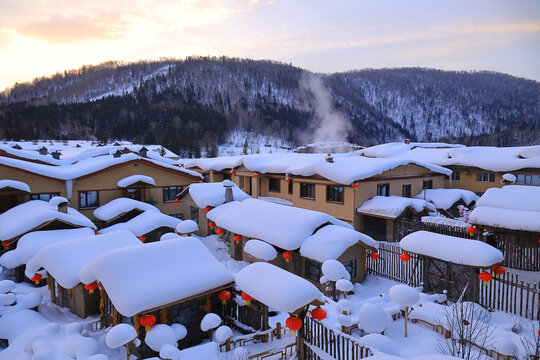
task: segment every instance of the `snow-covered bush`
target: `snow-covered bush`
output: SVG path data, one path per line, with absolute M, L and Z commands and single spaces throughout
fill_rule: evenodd
M 106 336 L 105 341 L 108 347 L 114 349 L 126 345 L 137 337 L 137 333 L 135 329 L 132 325 L 123 323 L 117 325 L 113 327 L 108 331 Z
M 371 303 L 365 303 L 360 309 L 358 315 L 359 322 L 358 327 L 366 332 L 371 334 L 382 333 L 386 329 L 388 316 L 381 306 Z
M 351 291 L 353 288 L 352 283 L 350 283 L 350 275 L 342 263 L 334 259 L 330 259 L 323 263 L 321 269 L 323 274 L 320 279 L 321 284 L 329 283 L 330 291 L 332 291 L 332 296 L 335 302 L 338 298 L 336 292 L 337 284 L 341 279 L 340 286 L 345 289 L 350 289 L 345 291 L 337 289 L 344 292 L 344 296 L 346 291 Z
M 224 342 L 231 337 L 232 337 L 233 333 L 230 327 L 224 325 L 217 328 L 214 334 L 215 338 L 216 341 L 221 343 Z
M 221 319 L 218 314 L 212 313 L 207 313 L 203 318 L 201 322 L 201 330 L 206 332 L 217 327 L 221 325 L 222 320 Z
M 162 359 L 173 360 L 179 360 L 181 359 L 180 355 L 180 351 L 176 346 L 168 344 L 167 344 L 163 346 L 159 352 L 159 354 Z
M 404 332 L 405 338 L 407 335 L 407 322 L 408 316 L 412 308 L 410 310 L 409 308 L 416 304 L 419 301 L 420 297 L 418 290 L 407 285 L 402 284 L 398 284 L 390 288 L 389 293 L 391 299 L 401 307 L 404 312 L 405 321 L 404 322 Z
M 146 344 L 153 350 L 159 353 L 163 347 L 167 345 L 171 345 L 176 347 L 178 340 L 182 339 L 187 334 L 187 330 L 185 331 L 185 327 L 179 324 L 174 324 L 170 326 L 165 324 L 156 324 L 147 332 L 145 340 Z

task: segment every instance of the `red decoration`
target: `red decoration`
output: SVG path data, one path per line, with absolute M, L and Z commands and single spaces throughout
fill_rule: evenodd
M 224 230 L 222 228 L 218 228 L 217 227 L 216 232 L 218 235 L 218 236 L 222 236 L 224 234 Z
M 175 199 L 174 202 L 174 203 L 178 203 L 181 201 L 179 199 Z
M 481 281 L 483 281 L 484 285 L 488 285 L 489 281 L 491 281 L 493 278 L 492 274 L 484 271 L 485 272 L 480 273 L 478 276 Z
M 506 271 L 506 269 L 502 266 L 496 266 L 492 268 L 493 273 L 497 276 L 504 274 Z
M 289 177 L 286 177 L 285 180 L 288 184 L 291 180 Z
M 142 315 L 139 320 L 140 324 L 140 325 L 144 326 L 146 331 L 149 331 L 151 327 L 155 324 L 156 320 L 156 318 L 154 315 L 150 314 L 145 314 L 147 315 Z
M 235 235 L 233 239 L 236 243 L 237 244 L 242 240 L 242 236 L 238 235 Z
M 202 183 L 202 181 L 200 180 L 198 180 L 197 183 Z
M 209 212 L 212 208 L 210 206 L 206 206 L 204 209 L 205 212 Z
M 2 241 L 2 245 L 6 251 L 7 250 L 8 250 L 10 246 L 9 242 L 7 241 Z
M 254 177 L 258 177 L 260 175 L 258 173 L 254 173 Z
M 139 239 L 142 243 L 143 242 L 146 240 L 145 236 L 140 236 Z
M 183 234 L 179 232 L 176 233 L 180 236 L 183 236 Z
M 215 223 L 213 222 L 209 222 L 208 225 L 212 230 L 215 226 Z
M 226 305 L 228 299 L 229 300 L 231 298 L 231 294 L 230 291 L 226 290 L 223 290 L 218 293 L 218 299 L 221 300 L 223 305 Z
M 95 235 L 101 235 L 101 233 L 97 232 L 96 231 Z
M 286 326 L 291 330 L 291 334 L 294 335 L 295 335 L 297 330 L 299 330 L 302 326 L 302 320 L 299 318 L 295 316 L 293 317 L 291 317 L 287 318 L 286 322 Z
M 400 258 L 404 264 L 407 262 L 411 259 L 411 256 L 410 255 L 406 253 L 402 253 L 400 256 Z
M 371 253 L 369 254 L 371 255 L 369 255 L 371 259 L 375 261 L 379 259 L 380 258 L 380 254 L 375 252 Z
M 231 169 L 230 174 L 235 174 L 235 170 L 233 169 Z
M 31 279 L 31 280 L 35 282 L 35 283 L 37 286 L 42 278 L 42 275 L 39 273 L 35 273 Z
M 467 228 L 467 232 L 468 232 L 470 236 L 473 236 L 477 231 L 475 227 L 471 226 Z
M 352 183 L 352 187 L 355 189 L 356 189 L 360 186 L 359 185 L 357 182 L 353 182 L 355 183 Z
M 87 284 L 84 285 L 85 289 L 87 289 L 91 295 L 92 294 L 93 294 L 95 289 L 96 289 L 98 285 L 96 280 L 94 282 Z
M 286 262 L 289 263 L 291 258 L 293 257 L 293 254 L 290 252 L 287 251 L 282 254 L 282 255 Z
M 327 314 L 327 312 L 323 309 L 319 307 L 317 307 L 311 311 L 311 316 L 315 319 L 319 321 L 320 321 L 326 318 Z
M 244 292 L 241 293 L 241 297 L 244 301 L 245 300 L 247 306 L 250 306 L 251 302 L 253 299 L 253 297 L 252 297 L 246 293 Z

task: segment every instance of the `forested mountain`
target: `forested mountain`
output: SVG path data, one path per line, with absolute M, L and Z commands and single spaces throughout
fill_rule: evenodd
M 276 136 L 294 145 L 304 142 L 327 140 L 346 140 L 366 145 L 408 138 L 422 141 L 453 140 L 469 144 L 515 145 L 538 142 L 540 131 L 538 108 L 540 83 L 493 72 L 452 72 L 417 68 L 366 70 L 332 74 L 314 74 L 299 68 L 277 62 L 222 58 L 195 57 L 182 60 L 169 59 L 131 63 L 110 62 L 37 79 L 30 83 L 18 84 L 0 94 L 0 138 L 74 138 L 123 139 L 138 142 L 159 143 L 186 156 L 197 156 L 225 141 L 231 131 L 243 130 Z

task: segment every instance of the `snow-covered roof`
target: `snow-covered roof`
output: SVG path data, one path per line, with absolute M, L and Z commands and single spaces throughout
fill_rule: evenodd
M 176 231 L 179 233 L 184 234 L 188 234 L 196 232 L 199 228 L 197 223 L 195 221 L 191 220 L 185 220 L 180 222 L 179 222 L 177 226 L 176 227 Z
M 540 232 L 540 187 L 521 185 L 509 185 L 502 188 L 491 188 L 486 191 L 481 198 L 477 201 L 475 209 L 470 214 L 469 221 L 474 224 L 517 230 Z
M 425 210 L 430 211 L 437 211 L 434 205 L 424 200 L 397 196 L 375 196 L 362 204 L 356 211 L 362 214 L 378 216 L 395 219 L 402 214 L 405 209 L 410 208 L 417 213 Z
M 288 153 L 280 153 L 278 154 L 265 154 L 247 155 L 243 157 L 243 165 L 251 171 L 262 173 L 289 173 L 291 168 L 296 168 L 320 162 L 325 160 L 325 154 L 310 154 Z
M 31 200 L 12 208 L 0 215 L 0 241 L 9 240 L 26 233 L 43 225 L 53 221 L 58 220 L 74 226 L 96 228 L 94 224 L 86 217 L 69 206 L 66 213 L 58 211 L 56 207 L 52 207 L 48 202 L 40 200 Z
M 131 231 L 135 236 L 141 236 L 161 227 L 166 227 L 174 229 L 182 220 L 162 213 L 158 211 L 150 210 L 151 211 L 146 211 L 140 214 L 126 222 L 116 224 L 100 230 L 101 233 L 107 233 L 123 229 Z
M 267 261 L 271 261 L 275 259 L 277 255 L 276 249 L 271 245 L 263 241 L 255 239 L 250 239 L 252 240 L 247 241 L 244 247 L 243 251 L 248 254 L 252 255 L 253 257 Z
M 26 264 L 30 258 L 34 256 L 39 250 L 48 245 L 55 243 L 94 235 L 94 230 L 87 227 L 82 228 L 38 231 L 27 233 L 20 238 L 15 249 L 5 252 L 0 258 L 0 265 L 1 265 L 7 268 L 14 268 L 18 266 Z
M 144 183 L 149 185 L 156 186 L 155 180 L 151 177 L 150 176 L 142 175 L 136 174 L 138 175 L 132 175 L 119 180 L 117 183 L 117 187 L 123 188 L 127 187 L 136 183 Z
M 251 197 L 243 191 L 235 184 L 231 180 L 226 180 L 222 182 L 212 183 L 198 183 L 190 184 L 188 189 L 189 193 L 193 200 L 199 208 L 204 208 L 208 206 L 215 207 L 224 203 L 225 201 L 225 189 L 224 185 L 232 186 L 233 200 L 241 201 Z
M 375 249 L 378 248 L 378 243 L 369 236 L 351 229 L 333 225 L 327 225 L 320 229 L 314 234 L 305 240 L 300 248 L 300 254 L 304 256 L 322 263 L 330 259 L 337 259 L 350 247 L 360 242 L 367 247 Z
M 142 211 L 140 212 L 149 211 L 159 211 L 156 207 L 150 204 L 136 200 L 128 198 L 117 198 L 97 208 L 93 211 L 93 215 L 97 218 L 104 221 L 109 221 L 119 216 L 135 209 Z
M 139 239 L 130 232 L 123 230 L 105 234 L 97 235 L 55 243 L 42 248 L 37 254 L 28 261 L 26 266 L 25 275 L 31 278 L 35 272 L 42 268 L 49 272 L 62 287 L 69 289 L 77 285 L 82 280 L 79 280 L 79 273 L 82 268 L 100 256 L 108 252 L 125 247 L 140 247 L 142 244 Z M 140 267 L 142 263 L 135 264 Z M 148 270 L 145 266 L 144 271 Z
M 432 203 L 439 209 L 447 210 L 457 202 L 461 199 L 467 206 L 476 201 L 480 198 L 473 192 L 468 190 L 460 189 L 424 189 L 414 198 L 419 199 L 423 199 Z
M 472 225 L 468 223 L 463 221 L 452 219 L 446 217 L 440 216 L 423 216 L 420 220 L 424 223 L 430 224 L 443 225 L 455 227 L 459 227 L 466 228 Z
M 0 181 L 0 190 L 5 189 L 9 189 L 9 188 L 22 191 L 25 192 L 29 192 L 30 194 L 31 190 L 30 187 L 25 183 L 20 181 L 5 179 L 1 180 Z
M 236 234 L 240 234 L 247 237 L 259 239 L 286 250 L 294 250 L 299 248 L 306 239 L 313 234 L 318 227 L 328 223 L 352 229 L 352 226 L 329 215 L 321 212 L 277 204 L 250 198 L 240 202 L 234 201 L 217 207 L 208 212 L 207 217 L 219 226 Z
M 182 164 L 187 168 L 198 167 L 203 170 L 210 171 L 208 170 L 221 171 L 227 169 L 232 169 L 242 165 L 242 156 L 220 156 L 222 157 L 210 158 L 205 158 L 195 159 L 187 161 Z
M 236 276 L 236 286 L 255 299 L 276 310 L 286 312 L 293 312 L 309 304 L 315 300 L 322 300 L 322 293 L 309 281 L 271 264 L 264 262 L 258 262 L 249 265 L 242 269 Z
M 132 316 L 143 311 L 161 306 L 230 284 L 233 280 L 233 276 L 207 249 L 199 240 L 193 237 L 185 237 L 180 239 L 156 242 L 126 248 L 104 254 L 83 268 L 80 274 L 80 278 L 83 283 L 90 283 L 97 280 L 102 283 L 116 309 L 124 316 Z
M 503 254 L 496 248 L 481 241 L 457 237 L 424 231 L 418 231 L 405 236 L 400 242 L 401 249 L 412 253 L 419 254 L 457 264 L 485 268 L 493 266 L 500 263 L 504 260 Z

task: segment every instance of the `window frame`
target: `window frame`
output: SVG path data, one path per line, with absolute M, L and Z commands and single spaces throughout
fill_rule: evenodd
M 60 196 L 60 193 L 32 193 L 30 196 L 30 200 L 36 200 L 51 201 L 49 200 L 56 196 Z M 40 198 L 40 195 L 48 195 L 49 197 L 49 199 L 48 200 L 44 200 Z M 38 196 L 37 197 L 37 198 L 34 197 Z
M 78 193 L 78 197 L 79 209 L 94 209 L 100 206 L 100 202 L 99 191 L 97 190 L 89 190 L 85 191 L 79 191 Z M 90 192 L 95 192 L 96 194 L 96 201 L 95 205 L 91 206 L 82 206 L 82 202 L 81 195 L 85 194 L 85 200 L 87 204 L 88 202 L 88 193 L 92 193 Z
M 344 202 L 344 188 L 343 186 L 335 185 L 327 185 L 326 188 L 326 202 L 341 204 L 345 203 Z M 335 195 L 338 194 L 338 200 L 330 199 L 330 195 Z
M 476 181 L 479 182 L 494 182 L 495 180 L 495 174 L 491 172 L 478 172 L 477 175 Z
M 288 184 L 288 193 L 289 195 L 293 195 L 293 181 L 289 181 Z
M 299 195 L 301 199 L 314 200 L 315 200 L 315 184 L 311 183 L 300 183 L 300 193 Z M 304 196 L 303 188 L 309 188 L 310 190 L 308 191 L 310 196 Z
M 183 186 L 177 185 L 173 186 L 171 186 L 163 187 L 163 202 L 166 203 L 170 203 L 175 201 L 176 197 L 176 195 L 181 193 L 183 189 Z M 169 192 L 168 194 L 170 197 L 170 193 L 171 189 L 176 189 L 176 194 L 170 200 L 166 200 L 166 193 Z
M 377 185 L 377 196 L 390 196 L 390 183 L 380 183 L 378 184 Z M 382 189 L 386 189 L 386 194 L 383 194 L 383 193 Z
M 433 179 L 429 179 L 427 180 L 423 180 L 422 190 L 427 189 L 433 189 Z
M 458 171 L 453 171 L 450 178 L 453 181 L 460 181 L 460 172 Z
M 409 182 L 408 184 L 402 184 L 402 197 L 412 198 L 412 186 Z M 408 195 L 406 195 L 405 189 L 407 188 L 408 190 Z
M 268 192 L 282 193 L 281 192 L 281 179 L 277 178 L 269 177 L 268 180 Z

